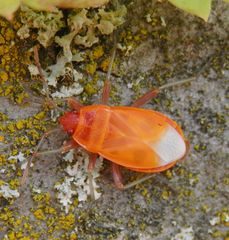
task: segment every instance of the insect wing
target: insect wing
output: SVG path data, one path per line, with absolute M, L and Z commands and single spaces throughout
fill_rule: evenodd
M 154 111 L 127 107 L 113 107 L 109 122 L 109 127 L 100 154 L 106 158 L 116 163 L 126 167 L 133 168 L 149 169 L 161 167 L 172 163 L 173 162 L 178 160 L 183 157 L 186 151 L 185 143 L 183 137 L 180 132 L 182 130 L 176 130 L 176 123 L 171 120 L 162 114 Z

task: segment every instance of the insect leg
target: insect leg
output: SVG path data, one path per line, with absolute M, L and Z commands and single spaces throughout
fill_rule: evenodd
M 133 103 L 130 105 L 133 107 L 139 107 L 145 104 L 151 100 L 153 98 L 157 96 L 160 91 L 171 87 L 187 83 L 192 81 L 196 79 L 195 77 L 192 77 L 185 80 L 178 81 L 173 83 L 166 84 L 162 86 L 157 89 L 154 89 L 149 91 L 139 98 Z
M 89 157 L 88 172 L 92 172 L 95 166 L 97 157 L 98 157 L 98 154 L 88 152 L 89 156 Z
M 83 105 L 78 101 L 74 98 L 73 97 L 69 97 L 67 100 L 69 107 L 73 109 L 74 110 L 79 111 L 79 110 Z
M 116 39 L 116 35 L 114 33 L 114 45 L 110 61 L 106 77 L 106 80 L 104 84 L 101 100 L 101 103 L 106 105 L 107 103 L 108 105 L 108 101 L 110 92 L 110 78 L 112 70 L 112 68 L 114 61 L 116 53 L 117 43 Z
M 135 101 L 135 102 L 130 105 L 133 107 L 139 107 L 145 104 L 151 100 L 153 98 L 157 96 L 160 90 L 158 89 L 155 89 L 151 90 L 146 93 Z
M 133 187 L 150 179 L 154 177 L 154 181 L 161 185 L 166 186 L 171 192 L 176 193 L 177 193 L 175 189 L 173 187 L 168 181 L 168 180 L 165 176 L 161 174 L 157 174 L 153 173 L 154 174 L 148 174 L 141 178 L 137 180 L 123 186 L 123 190 L 125 190 Z
M 43 155 L 59 153 L 64 153 L 76 148 L 79 146 L 74 140 L 68 140 L 70 141 L 66 141 L 63 145 L 63 146 L 57 149 L 50 150 L 41 152 L 37 152 L 33 154 L 34 156 L 35 157 Z
M 112 163 L 112 173 L 115 185 L 118 189 L 123 189 L 124 185 L 123 187 L 122 179 L 122 175 L 121 174 L 119 165 L 118 165 L 114 163 Z
M 109 96 L 110 90 L 110 82 L 109 80 L 105 80 L 104 87 L 103 85 L 103 90 L 102 94 L 101 103 L 107 105 L 108 103 Z
M 135 186 L 136 185 L 141 183 L 147 180 L 148 180 L 154 176 L 156 175 L 154 174 L 147 174 L 149 175 L 145 175 L 145 176 L 130 183 L 123 186 L 124 191 L 125 190 Z
M 95 199 L 95 192 L 93 182 L 93 178 L 92 173 L 95 166 L 96 161 L 98 154 L 93 153 L 89 152 L 88 151 L 89 157 L 88 172 L 88 174 L 89 186 L 91 199 L 94 201 Z

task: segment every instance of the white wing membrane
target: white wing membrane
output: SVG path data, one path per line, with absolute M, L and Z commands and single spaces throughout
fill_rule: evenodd
M 173 127 L 169 125 L 163 135 L 158 141 L 151 144 L 150 145 L 152 148 L 160 158 L 161 162 L 161 165 L 165 165 L 170 163 L 176 160 L 180 159 L 185 155 L 186 151 L 186 145 L 183 139 L 177 131 Z

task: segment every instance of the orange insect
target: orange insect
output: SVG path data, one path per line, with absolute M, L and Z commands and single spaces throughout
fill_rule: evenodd
M 113 107 L 107 105 L 109 94 L 110 84 L 109 80 L 111 69 L 115 54 L 114 50 L 108 72 L 108 76 L 103 89 L 101 104 L 97 105 L 83 106 L 76 100 L 72 98 L 67 99 L 72 110 L 64 114 L 59 120 L 60 124 L 67 133 L 71 135 L 71 140 L 64 145 L 60 151 L 65 152 L 73 148 L 81 147 L 88 151 L 90 157 L 88 169 L 92 172 L 97 156 L 99 155 L 112 162 L 112 169 L 115 185 L 119 188 L 123 188 L 119 166 L 122 166 L 135 171 L 150 173 L 160 172 L 170 168 L 180 160 L 186 156 L 188 149 L 188 144 L 181 129 L 176 122 L 161 113 L 152 110 L 137 108 L 147 102 L 158 94 L 160 90 L 172 86 L 190 81 L 186 80 L 167 85 L 155 90 L 151 90 L 136 101 L 129 107 L 121 106 Z M 40 67 L 37 59 L 38 70 Z M 35 58 L 37 54 L 35 51 Z
M 73 111 L 67 112 L 60 118 L 60 123 L 65 131 L 73 136 L 70 144 L 73 148 L 77 144 L 89 152 L 101 156 L 106 159 L 111 161 L 113 166 L 113 174 L 116 186 L 119 188 L 123 187 L 117 165 L 125 167 L 135 171 L 151 173 L 156 172 L 160 172 L 171 167 L 186 155 L 187 149 L 187 144 L 181 129 L 174 121 L 162 114 L 155 111 L 131 107 L 112 107 L 104 105 L 93 105 L 89 106 L 83 106 L 79 108 L 75 108 Z M 94 165 L 93 160 L 90 164 Z

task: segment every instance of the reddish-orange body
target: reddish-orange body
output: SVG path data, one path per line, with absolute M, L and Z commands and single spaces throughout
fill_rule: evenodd
M 167 169 L 174 165 L 179 159 L 183 158 L 187 150 L 184 136 L 180 127 L 172 120 L 166 116 L 158 112 L 150 110 L 132 107 L 113 107 L 105 105 L 82 106 L 79 111 L 66 112 L 59 120 L 65 131 L 72 135 L 73 140 L 88 151 L 99 155 L 117 164 L 136 171 L 147 172 L 159 172 Z

